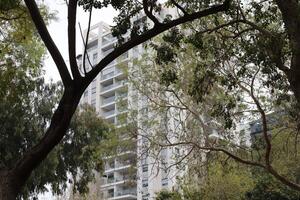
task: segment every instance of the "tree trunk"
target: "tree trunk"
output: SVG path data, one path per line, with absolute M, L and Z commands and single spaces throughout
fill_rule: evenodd
M 0 199 L 3 200 L 15 200 L 20 190 L 20 182 L 10 171 L 4 170 L 2 171 L 0 171 Z
M 292 58 L 291 60 L 289 74 L 287 74 L 291 87 L 291 88 L 295 95 L 296 100 L 297 98 L 298 105 L 300 105 L 300 11 L 299 13 L 300 6 L 299 2 L 295 0 L 276 0 L 276 2 L 281 12 L 285 27 L 287 31 L 292 54 Z
M 34 169 L 38 167 L 41 162 L 46 158 L 49 153 L 61 140 L 65 135 L 68 129 L 70 122 L 79 102 L 83 89 L 79 88 L 77 89 L 71 88 L 65 89 L 63 96 L 51 120 L 51 123 L 49 127 L 44 136 L 38 144 L 26 152 L 22 158 L 9 170 L 4 170 L 0 171 L 0 200 L 15 200 L 18 195 L 21 191 L 29 177 Z

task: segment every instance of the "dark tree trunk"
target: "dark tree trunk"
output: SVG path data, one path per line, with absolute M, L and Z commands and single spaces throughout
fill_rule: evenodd
M 83 89 L 79 88 L 77 91 L 74 87 L 66 89 L 61 100 L 51 120 L 51 123 L 42 140 L 22 157 L 16 164 L 14 167 L 9 170 L 0 171 L 0 200 L 9 200 L 16 199 L 17 195 L 20 193 L 32 171 L 45 159 L 50 151 L 59 143 L 66 133 L 73 115 L 76 109 L 80 99 Z
M 15 200 L 19 192 L 21 187 L 20 185 L 20 181 L 14 175 L 14 174 L 9 171 L 3 170 L 4 171 L 0 171 L 0 200 Z
M 300 14 L 299 10 L 300 8 L 300 4 L 298 1 L 294 0 L 276 0 L 276 2 L 281 12 L 282 16 L 288 35 L 292 54 L 292 58 L 291 60 L 289 73 L 286 75 L 288 76 L 292 91 L 293 91 L 296 99 L 299 105 L 300 105 Z

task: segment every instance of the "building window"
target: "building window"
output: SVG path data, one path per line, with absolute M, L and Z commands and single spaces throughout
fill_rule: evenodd
M 96 107 L 96 99 L 92 99 L 91 101 L 91 105 L 94 107 Z
M 110 198 L 114 197 L 114 189 L 109 189 L 108 192 L 108 198 Z
M 142 165 L 142 172 L 148 172 L 148 166 L 149 165 L 146 164 Z
M 161 182 L 162 186 L 167 186 L 168 184 L 168 179 L 166 178 L 162 179 Z
M 88 91 L 87 89 L 84 93 L 84 97 L 87 97 L 88 95 Z
M 96 87 L 93 87 L 91 91 L 93 95 L 94 94 L 96 93 Z
M 147 179 L 143 179 L 142 182 L 142 187 L 148 187 L 148 180 Z
M 148 200 L 149 194 L 149 193 L 142 195 L 142 200 Z

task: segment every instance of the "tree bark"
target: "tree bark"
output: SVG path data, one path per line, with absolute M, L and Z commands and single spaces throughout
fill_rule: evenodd
M 0 199 L 3 200 L 14 200 L 16 199 L 21 186 L 20 185 L 18 180 L 11 172 L 7 170 L 2 170 L 4 171 L 0 171 Z
M 16 164 L 12 169 L 0 171 L 0 200 L 7 200 L 16 199 L 17 195 L 20 193 L 22 188 L 25 184 L 32 171 L 46 158 L 49 153 L 61 140 L 66 133 L 73 115 L 76 109 L 80 99 L 82 92 L 85 89 L 79 88 L 72 87 L 70 88 L 66 88 L 62 98 L 51 120 L 51 123 L 42 140 L 22 157 Z
M 288 35 L 290 41 L 289 41 L 292 53 L 292 58 L 291 60 L 289 73 L 287 74 L 291 87 L 292 91 L 293 91 L 299 105 L 300 105 L 300 11 L 299 13 L 300 6 L 298 1 L 294 0 L 276 0 L 276 2 L 281 12 L 282 16 Z

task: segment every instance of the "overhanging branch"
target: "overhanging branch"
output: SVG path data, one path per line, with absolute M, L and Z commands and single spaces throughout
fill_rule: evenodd
M 224 11 L 227 11 L 229 8 L 232 0 L 225 0 L 223 4 L 216 5 L 204 10 L 187 15 L 171 21 L 164 24 L 160 24 L 159 26 L 155 26 L 151 29 L 140 35 L 135 37 L 135 38 L 130 40 L 122 45 L 116 48 L 109 54 L 104 58 L 89 72 L 84 80 L 85 84 L 89 84 L 98 74 L 101 70 L 115 59 L 132 48 L 147 41 L 148 40 L 169 29 L 178 25 L 213 14 Z
M 62 81 L 65 86 L 67 86 L 71 85 L 72 81 L 72 79 L 67 68 L 67 67 L 61 54 L 54 42 L 48 31 L 43 19 L 40 13 L 37 5 L 35 1 L 33 0 L 25 0 L 25 3 L 27 7 L 33 21 L 44 43 L 48 50 L 56 65 L 61 77 Z
M 74 79 L 77 80 L 81 77 L 78 67 L 76 57 L 76 28 L 75 24 L 76 22 L 77 4 L 77 0 L 70 0 L 68 4 L 68 40 L 69 54 L 70 66 L 72 74 Z

